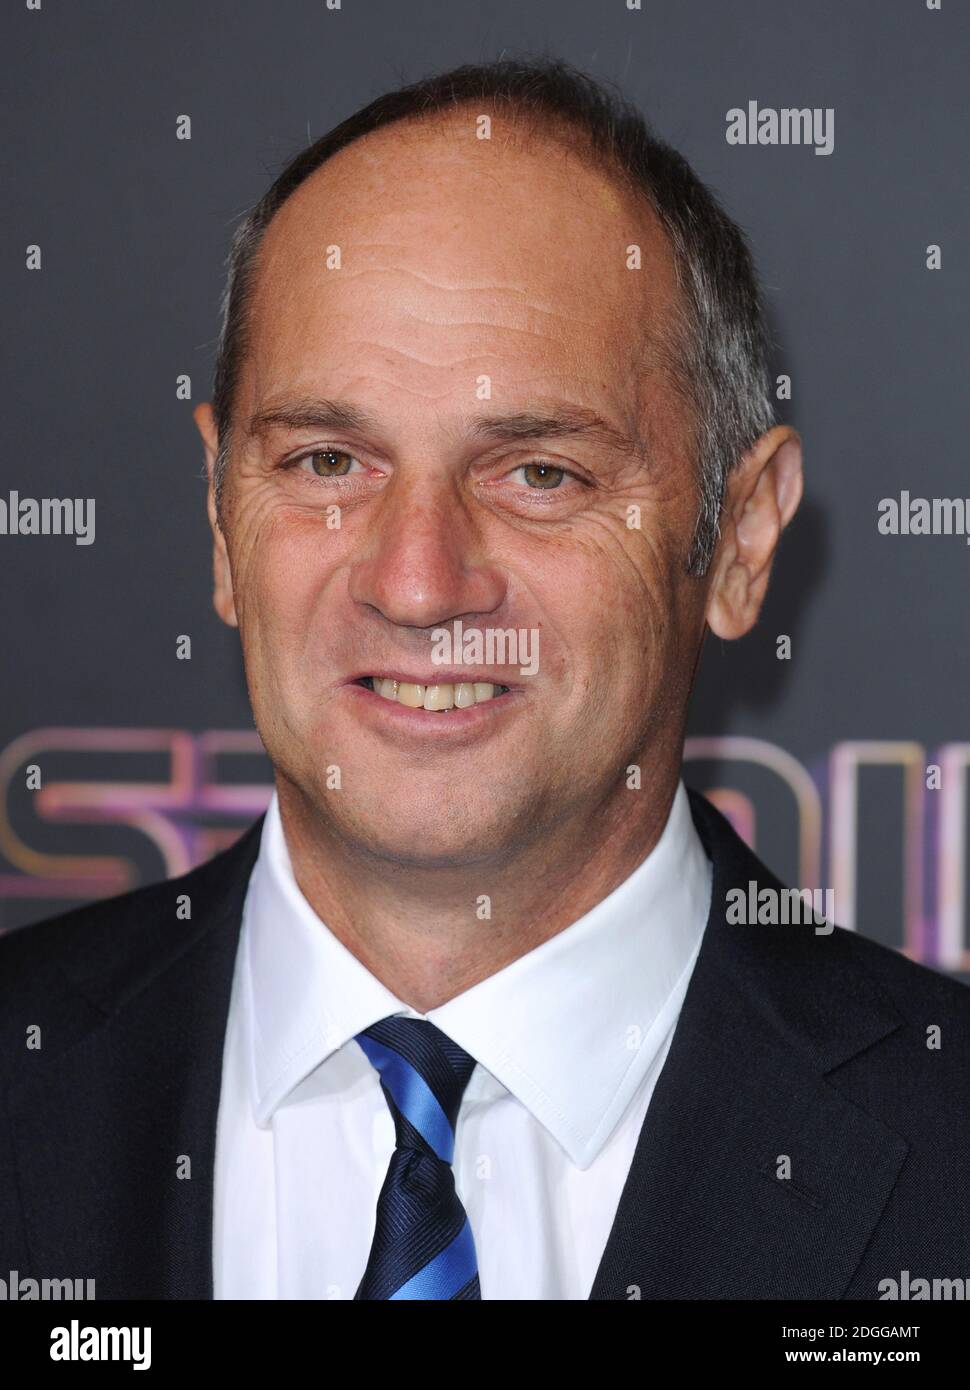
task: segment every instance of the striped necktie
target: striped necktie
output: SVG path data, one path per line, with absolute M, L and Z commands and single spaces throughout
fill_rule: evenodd
M 356 1300 L 481 1300 L 473 1233 L 455 1188 L 453 1169 L 455 1128 L 460 1102 L 476 1061 L 429 1021 L 394 1015 L 364 1030 L 355 1038 L 376 1070 L 395 1125 L 396 1144 L 377 1203 L 375 1234 L 365 1272 L 355 1296 Z

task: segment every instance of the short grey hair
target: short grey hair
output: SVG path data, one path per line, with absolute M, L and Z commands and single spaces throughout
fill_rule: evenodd
M 747 238 L 679 153 L 653 134 L 637 107 L 587 74 L 563 62 L 547 59 L 505 59 L 481 65 L 467 65 L 421 80 L 377 98 L 301 151 L 285 168 L 236 229 L 229 252 L 213 396 L 218 445 L 214 483 L 217 512 L 221 520 L 236 387 L 248 347 L 248 311 L 253 295 L 257 254 L 269 223 L 290 194 L 333 155 L 362 136 L 399 121 L 428 118 L 473 103 L 501 103 L 536 123 L 584 134 L 591 148 L 623 184 L 643 196 L 659 218 L 671 245 L 684 307 L 663 350 L 673 383 L 689 404 L 699 503 L 695 527 L 686 560 L 688 574 L 706 575 L 719 540 L 721 508 L 728 476 L 746 451 L 775 423 L 769 368 L 770 343 L 760 288 Z

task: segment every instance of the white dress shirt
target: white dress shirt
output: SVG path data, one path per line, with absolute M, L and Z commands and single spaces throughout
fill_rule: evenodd
M 684 785 L 679 783 L 665 829 L 653 850 L 624 882 L 577 921 L 512 963 L 424 1016 L 401 1002 L 330 931 L 306 901 L 294 877 L 274 792 L 244 906 L 228 1019 L 218 1117 L 213 1221 L 213 1274 L 215 1299 L 352 1299 L 364 1271 L 374 1232 L 377 1199 L 395 1143 L 394 1126 L 375 1070 L 354 1039 L 357 1032 L 394 1013 L 429 1019 L 477 1060 L 456 1120 L 455 1185 L 473 1230 L 483 1299 L 587 1300 L 609 1235 L 647 1108 L 671 1039 L 708 919 L 712 869 L 694 826 Z

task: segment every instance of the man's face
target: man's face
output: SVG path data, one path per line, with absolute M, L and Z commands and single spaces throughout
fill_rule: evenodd
M 216 606 L 239 626 L 255 719 L 272 762 L 333 834 L 392 861 L 429 865 L 502 862 L 550 836 L 611 813 L 635 817 L 650 789 L 677 768 L 687 697 L 703 628 L 705 584 L 683 570 L 698 505 L 684 408 L 647 347 L 668 334 L 676 293 L 672 255 L 654 218 L 602 176 L 542 139 L 530 150 L 476 137 L 472 112 L 423 128 L 395 125 L 346 148 L 299 188 L 277 214 L 264 239 L 249 322 L 251 344 L 237 393 L 224 515 L 228 563 Z M 443 667 L 434 660 L 436 632 L 456 630 L 513 630 L 523 642 L 516 663 L 470 664 L 459 649 Z M 509 686 L 508 693 L 444 712 L 412 708 L 366 687 L 369 676 L 411 686 L 447 686 Z M 323 400 L 349 409 L 337 423 L 284 423 L 285 412 Z M 526 431 L 524 416 L 563 417 L 574 429 Z M 626 768 L 641 763 L 644 792 L 627 789 Z M 574 428 L 597 415 L 614 434 Z M 630 245 L 640 246 L 640 269 L 629 268 Z M 340 768 L 340 789 L 327 784 L 332 767 Z

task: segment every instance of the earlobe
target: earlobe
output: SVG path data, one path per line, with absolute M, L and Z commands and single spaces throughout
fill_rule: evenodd
M 235 605 L 231 571 L 224 534 L 216 528 L 214 532 L 213 563 L 213 578 L 214 582 L 213 605 L 219 617 L 229 626 L 238 627 L 238 621 Z
M 235 606 L 231 571 L 225 534 L 220 524 L 215 503 L 214 471 L 218 450 L 218 439 L 213 412 L 210 403 L 201 403 L 192 413 L 203 442 L 208 480 L 207 497 L 207 513 L 213 537 L 213 605 L 219 617 L 229 626 L 239 627 Z
M 764 435 L 743 459 L 728 484 L 716 571 L 709 594 L 707 620 L 712 632 L 728 641 L 745 635 L 752 628 L 761 609 L 781 532 L 789 524 L 801 500 L 803 486 L 801 442 L 795 430 L 780 425 Z

